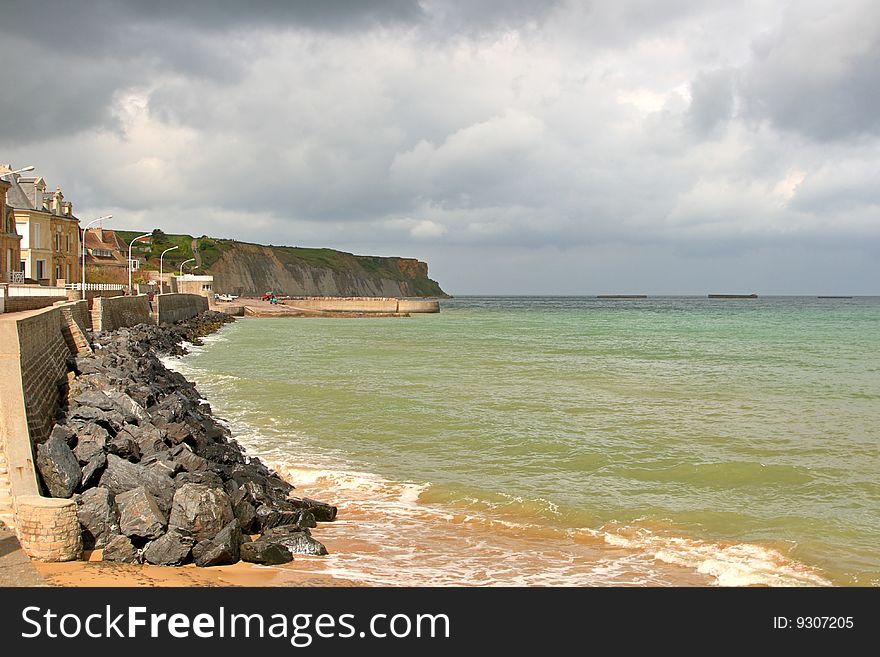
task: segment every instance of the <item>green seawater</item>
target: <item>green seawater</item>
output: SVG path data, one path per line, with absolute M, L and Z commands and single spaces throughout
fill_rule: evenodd
M 418 504 L 515 518 L 543 529 L 646 527 L 708 544 L 764 546 L 814 570 L 828 582 L 840 585 L 880 585 L 880 298 L 828 299 L 781 297 L 725 301 L 702 298 L 598 299 L 592 298 L 468 297 L 443 301 L 441 314 L 400 319 L 243 319 L 226 328 L 183 361 L 219 416 L 227 418 L 256 453 L 295 463 L 331 462 L 396 481 L 421 485 Z

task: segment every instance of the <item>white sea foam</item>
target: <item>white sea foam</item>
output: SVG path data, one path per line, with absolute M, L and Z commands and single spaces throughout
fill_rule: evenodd
M 690 568 L 713 578 L 713 584 L 720 586 L 831 586 L 831 582 L 815 569 L 790 559 L 775 549 L 748 543 L 723 544 L 682 537 L 660 535 L 642 528 L 617 528 L 610 530 L 583 530 L 602 537 L 606 543 L 613 546 L 645 551 L 658 561 Z

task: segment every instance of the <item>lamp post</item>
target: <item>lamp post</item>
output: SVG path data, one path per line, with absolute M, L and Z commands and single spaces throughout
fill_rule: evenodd
M 0 172 L 0 177 L 5 177 L 5 176 L 34 170 L 35 167 L 32 165 L 31 165 L 12 171 Z
M 106 215 L 90 221 L 83 229 L 81 249 L 82 253 L 82 267 L 81 290 L 82 294 L 80 299 L 86 299 L 86 291 L 85 286 L 86 282 L 85 269 L 86 248 L 85 243 L 86 232 L 92 224 L 108 219 L 112 218 L 112 215 Z
M 163 274 L 163 260 L 165 253 L 176 249 L 179 247 L 176 245 L 162 252 L 160 256 L 160 277 L 159 281 L 160 289 L 160 295 L 162 292 L 162 286 L 163 282 L 162 278 Z
M 144 238 L 151 237 L 152 233 L 148 233 L 139 236 L 133 239 L 129 245 L 128 256 L 128 286 L 130 294 L 133 290 L 132 285 L 132 262 L 131 257 L 132 247 L 135 242 L 139 240 Z
M 182 276 L 183 274 L 183 267 L 186 263 L 190 262 L 195 261 L 195 258 L 191 258 L 181 263 L 180 267 L 180 271 L 179 275 Z

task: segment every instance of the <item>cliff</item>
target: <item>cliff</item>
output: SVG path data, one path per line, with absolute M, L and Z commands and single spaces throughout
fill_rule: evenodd
M 281 246 L 269 246 L 205 237 L 195 239 L 187 235 L 170 235 L 157 230 L 151 243 L 135 244 L 135 251 L 146 258 L 149 265 L 158 268 L 160 252 L 175 244 L 179 248 L 165 255 L 165 271 L 174 271 L 183 260 L 195 257 L 200 268 L 197 272 L 214 275 L 215 292 L 250 296 L 261 295 L 269 291 L 292 296 L 369 296 L 448 297 L 435 280 L 428 278 L 428 264 L 417 259 L 394 257 L 362 256 L 334 250 Z M 138 233 L 117 231 L 126 243 Z
M 214 290 L 253 296 L 273 290 L 280 294 L 296 296 L 447 296 L 437 283 L 429 278 L 427 264 L 414 259 L 387 257 L 358 256 L 329 249 L 309 249 L 290 247 L 266 246 L 236 242 L 225 249 L 217 261 L 207 269 L 214 277 Z

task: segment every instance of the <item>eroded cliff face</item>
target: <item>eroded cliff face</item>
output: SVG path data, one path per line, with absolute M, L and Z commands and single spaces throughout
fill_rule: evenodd
M 290 247 L 276 247 L 234 242 L 226 247 L 222 255 L 208 270 L 214 277 L 214 291 L 249 296 L 261 295 L 269 291 L 294 296 L 447 296 L 436 282 L 428 278 L 427 264 L 414 259 L 360 256 L 324 249 L 298 249 Z

